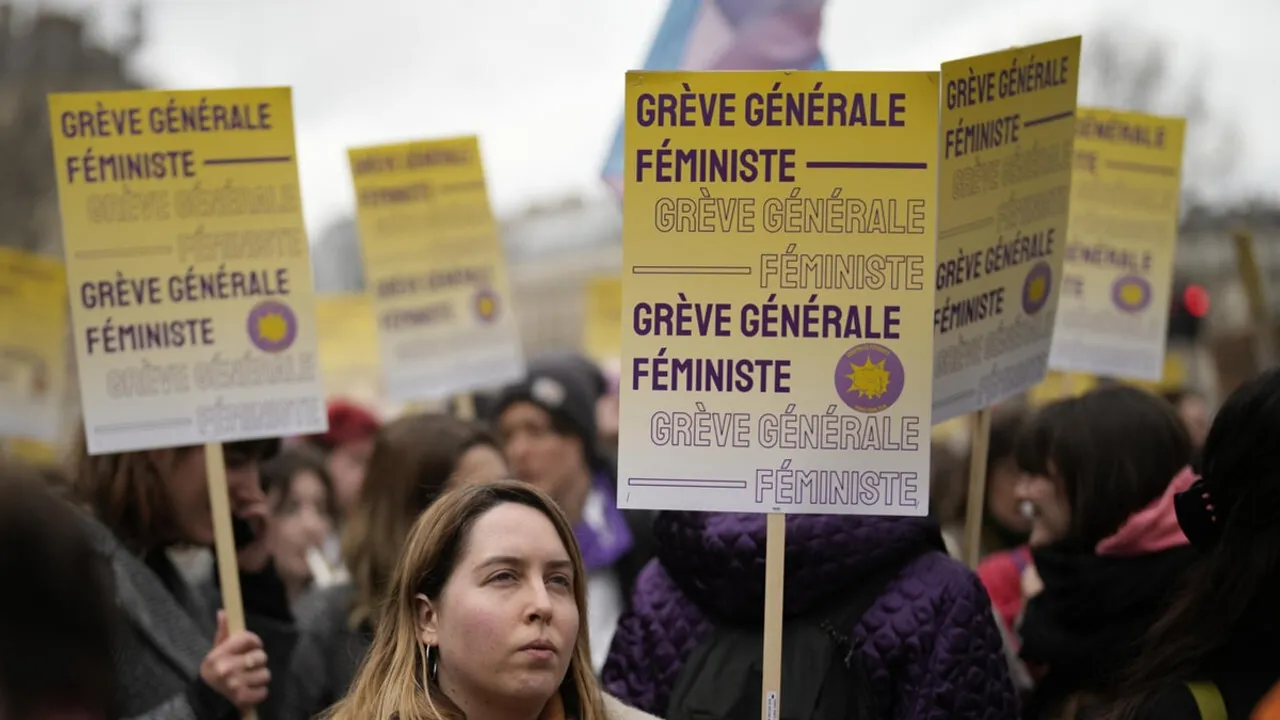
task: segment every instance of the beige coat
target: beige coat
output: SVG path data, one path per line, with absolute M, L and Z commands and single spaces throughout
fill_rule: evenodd
M 624 704 L 619 700 L 606 693 L 603 695 L 604 707 L 608 720 L 659 720 L 659 719 L 640 710 L 628 706 Z

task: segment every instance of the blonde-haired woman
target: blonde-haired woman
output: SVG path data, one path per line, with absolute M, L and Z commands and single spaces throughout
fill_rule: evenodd
M 524 483 L 508 481 L 460 488 L 441 497 L 415 522 L 393 575 L 386 606 L 371 649 L 346 698 L 330 711 L 330 720 L 361 720 L 396 717 L 400 720 L 461 720 L 469 717 L 496 720 L 630 720 L 650 717 L 603 695 L 591 668 L 586 601 L 586 574 L 572 528 L 550 497 Z
M 416 414 L 402 417 L 379 430 L 358 504 L 353 508 L 343 535 L 343 556 L 351 581 L 319 589 L 304 596 L 295 607 L 300 635 L 284 695 L 284 720 L 310 720 L 346 694 L 361 661 L 369 649 L 382 609 L 382 600 L 393 577 L 397 558 L 417 518 L 447 489 L 507 478 L 507 468 L 494 439 L 484 427 L 441 414 Z

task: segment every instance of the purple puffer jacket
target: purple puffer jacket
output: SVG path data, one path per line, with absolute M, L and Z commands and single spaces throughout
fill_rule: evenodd
M 850 632 L 855 642 L 863 641 L 862 651 L 884 718 L 898 720 L 968 719 L 1017 720 L 1018 704 L 988 597 L 977 577 L 943 553 L 931 549 L 910 562 Z M 621 617 L 602 676 L 607 691 L 628 704 L 660 716 L 666 713 L 669 697 L 687 656 L 714 630 L 707 611 L 733 621 L 761 622 L 763 605 L 766 515 L 663 511 L 654 525 L 659 552 L 638 577 L 631 608 Z M 882 564 L 899 562 L 919 548 L 939 542 L 937 525 L 926 519 L 817 515 L 787 516 L 784 613 L 793 616 L 824 605 Z

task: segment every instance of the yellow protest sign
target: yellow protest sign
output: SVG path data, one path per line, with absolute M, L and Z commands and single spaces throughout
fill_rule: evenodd
M 622 283 L 620 275 L 594 278 L 587 284 L 583 331 L 583 346 L 587 354 L 599 363 L 620 357 L 621 348 Z
M 322 384 L 317 370 L 315 313 L 308 245 L 301 214 L 290 89 L 282 87 L 188 92 L 143 91 L 49 95 L 72 319 L 88 448 L 94 454 L 320 432 L 326 427 Z
M 1060 400 L 1080 396 L 1090 391 L 1098 385 L 1098 377 L 1089 374 L 1068 372 L 1049 371 L 1043 380 L 1028 391 L 1028 397 L 1031 404 L 1035 406 L 1039 406 Z
M 1130 379 L 1159 380 L 1163 374 L 1166 339 L 1177 238 L 1180 178 L 1185 126 L 1184 119 L 1082 108 L 1078 119 L 1071 204 L 1070 239 L 1065 253 L 1064 280 L 1050 361 L 1052 368 Z
M 374 302 L 386 391 L 391 398 L 405 402 L 435 398 L 514 381 L 524 374 L 524 363 L 500 233 L 489 206 L 478 140 L 473 136 L 353 149 L 349 151 L 367 283 Z
M 318 296 L 317 301 L 317 320 L 321 330 L 318 343 L 319 361 L 327 394 L 354 399 L 369 403 L 381 400 L 381 377 L 373 303 L 367 293 Z
M 58 259 L 7 248 L 0 248 L 0 437 L 21 438 L 57 444 L 63 437 L 63 404 L 66 392 L 67 364 L 66 359 L 67 301 L 66 279 L 62 263 Z
M 57 467 L 61 461 L 60 453 L 58 447 L 51 442 L 42 441 L 23 438 L 0 439 L 0 455 L 7 456 L 36 467 Z
M 948 62 L 942 66 L 943 97 L 942 101 L 938 255 L 934 325 L 935 376 L 933 418 L 935 423 L 985 408 L 1034 386 L 1044 377 L 1051 345 L 1066 240 L 1081 38 L 1075 37 Z
M 624 196 L 623 307 L 619 501 L 623 507 L 728 511 L 922 516 L 928 512 L 933 292 L 938 126 L 938 72 L 629 72 L 626 79 L 626 182 Z

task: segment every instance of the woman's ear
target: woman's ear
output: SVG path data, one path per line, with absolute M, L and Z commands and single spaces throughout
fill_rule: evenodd
M 417 634 L 420 641 L 426 645 L 433 646 L 438 644 L 438 614 L 431 600 L 423 594 L 416 594 L 415 599 L 415 610 Z

